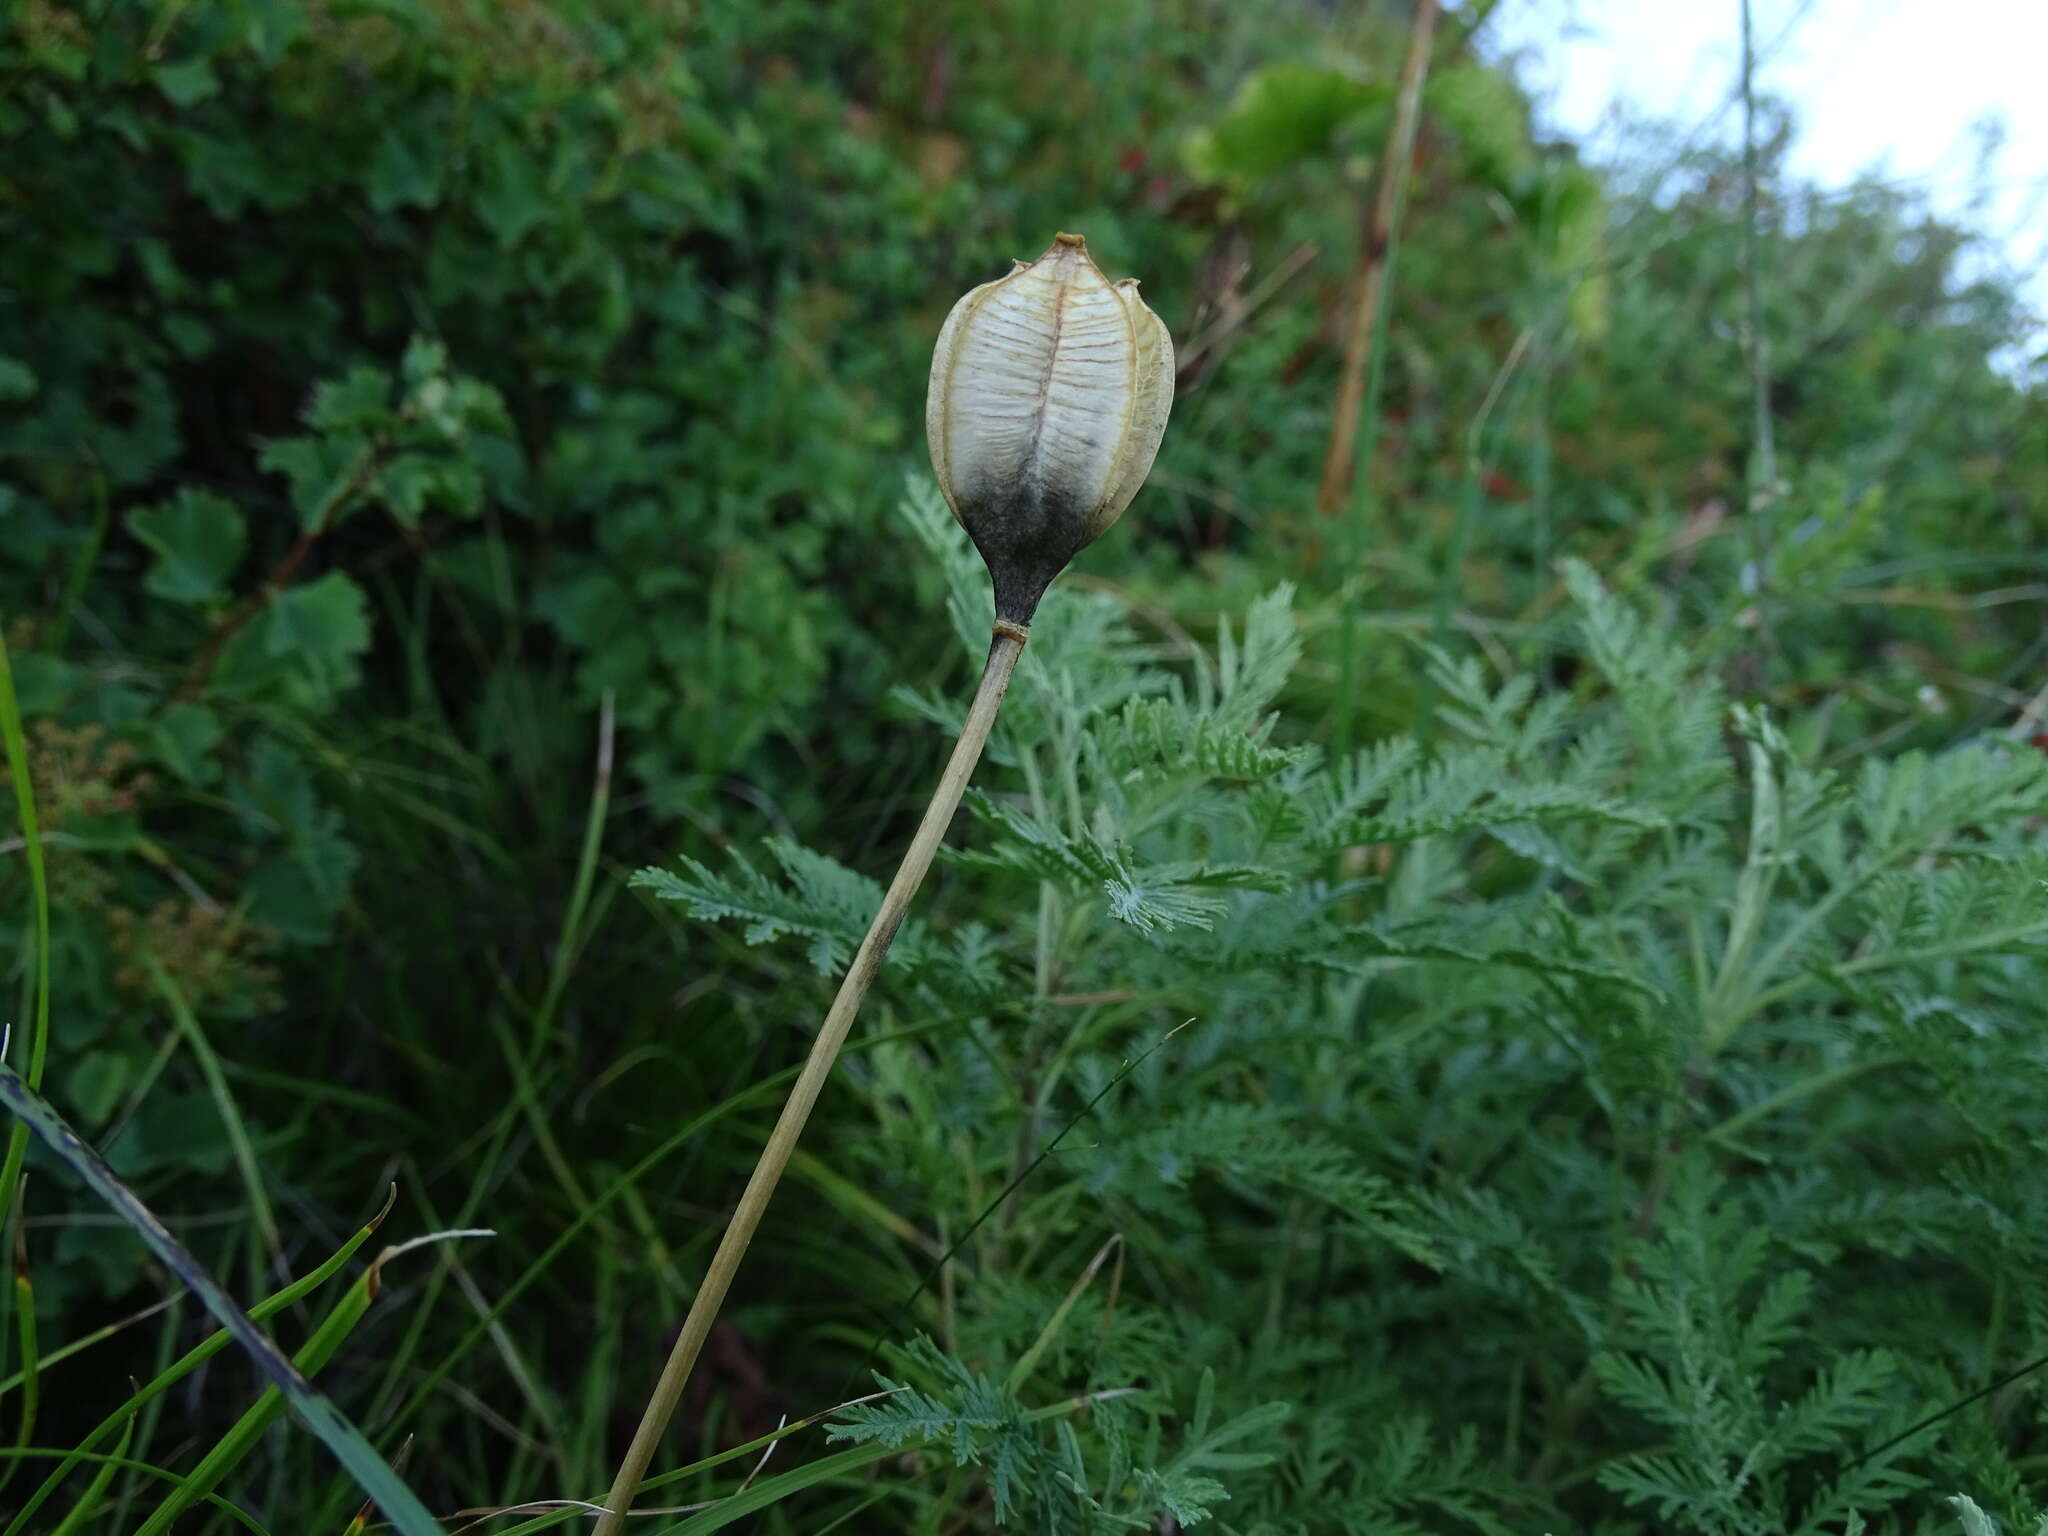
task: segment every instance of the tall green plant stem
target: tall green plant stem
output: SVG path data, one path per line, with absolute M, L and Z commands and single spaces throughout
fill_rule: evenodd
M 34 1009 L 25 1079 L 32 1088 L 40 1088 L 48 1051 L 51 969 L 50 903 L 41 832 L 21 718 L 4 637 L 0 639 L 0 742 L 14 790 L 24 853 L 30 876 L 34 939 Z M 0 1230 L 17 1196 L 29 1135 L 27 1124 L 17 1120 L 9 1133 L 4 1160 L 0 1167 Z
M 716 1250 L 609 1493 L 594 1536 L 620 1536 L 633 1501 L 733 1279 L 865 997 L 934 858 L 985 747 L 1024 644 L 1027 631 L 999 623 L 977 691 L 956 746 L 905 855 L 848 970 Z

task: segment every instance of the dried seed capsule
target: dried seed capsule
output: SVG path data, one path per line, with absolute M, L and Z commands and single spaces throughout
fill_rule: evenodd
M 1027 628 L 1043 592 L 1077 552 L 1106 530 L 1127 506 L 1152 467 L 1171 406 L 1175 371 L 1171 339 L 1164 325 L 1139 297 L 1135 278 L 1111 284 L 1088 255 L 1082 237 L 1060 233 L 1039 260 L 969 292 L 951 311 L 935 348 L 927 407 L 929 445 L 938 485 L 991 571 L 998 621 Z

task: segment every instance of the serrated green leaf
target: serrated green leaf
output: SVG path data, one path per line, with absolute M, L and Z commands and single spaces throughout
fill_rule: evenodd
M 1366 83 L 1336 68 L 1290 62 L 1270 65 L 1247 77 L 1215 124 L 1190 136 L 1184 147 L 1184 159 L 1198 178 L 1243 186 L 1283 172 L 1304 159 L 1329 151 L 1339 128 L 1383 107 L 1388 99 L 1385 87 Z
M 365 193 L 372 208 L 380 214 L 407 207 L 431 207 L 440 196 L 440 170 L 438 162 L 419 148 L 416 131 L 409 124 L 405 130 L 390 128 L 383 133 L 372 151 L 365 181 Z
M 475 196 L 475 209 L 502 249 L 514 246 L 543 218 L 547 208 L 543 175 L 530 154 L 509 136 L 500 136 L 486 160 L 482 183 Z
M 17 705 L 23 717 L 53 713 L 69 702 L 83 684 L 86 675 L 83 669 L 58 657 L 32 652 L 12 658 Z
M 15 403 L 32 398 L 37 390 L 39 382 L 35 373 L 27 364 L 15 357 L 0 354 L 0 403 Z
M 1515 190 L 1520 177 L 1535 166 L 1536 156 L 1528 135 L 1525 100 L 1510 78 L 1501 71 L 1475 64 L 1467 64 L 1433 72 L 1424 88 L 1425 104 L 1439 122 L 1456 135 L 1473 176 L 1502 191 Z
M 150 741 L 155 758 L 187 784 L 204 786 L 218 775 L 218 768 L 211 758 L 212 751 L 222 739 L 223 731 L 213 710 L 204 705 L 190 702 L 178 702 L 167 707 L 150 725 Z
M 332 937 L 334 920 L 346 899 L 349 882 L 361 859 L 354 847 L 339 838 L 319 838 L 302 843 L 291 855 L 259 865 L 250 876 L 245 888 L 249 917 L 289 943 L 320 944 Z
M 481 508 L 484 486 L 475 465 L 463 460 L 408 453 L 395 456 L 379 473 L 373 492 L 404 528 L 416 527 L 428 508 L 440 508 L 468 516 Z
M 211 692 L 231 698 L 287 698 L 308 707 L 325 708 L 358 678 L 358 657 L 369 648 L 370 636 L 367 601 L 357 584 L 343 572 L 333 571 L 313 582 L 286 589 L 230 640 L 212 677 Z
M 360 587 L 343 572 L 336 571 L 279 594 L 266 612 L 264 647 L 272 656 L 290 656 L 321 672 L 332 672 L 369 648 L 368 602 Z
M 313 529 L 333 520 L 336 512 L 341 509 L 348 488 L 363 466 L 369 445 L 359 440 L 321 436 L 300 436 L 273 440 L 265 444 L 257 460 L 263 470 L 284 475 L 289 483 L 291 499 L 303 529 Z
M 219 93 L 219 81 L 209 60 L 201 57 L 156 66 L 152 73 L 154 82 L 167 99 L 181 109 L 193 106 Z
M 143 582 L 146 590 L 169 601 L 194 605 L 218 601 L 224 594 L 224 584 L 238 566 L 246 550 L 247 535 L 242 513 L 224 499 L 206 492 L 187 489 L 165 502 L 130 513 L 129 529 L 155 556 Z
M 337 378 L 325 380 L 315 388 L 313 398 L 303 417 L 307 425 L 322 434 L 371 433 L 390 425 L 391 380 L 381 369 L 359 364 Z

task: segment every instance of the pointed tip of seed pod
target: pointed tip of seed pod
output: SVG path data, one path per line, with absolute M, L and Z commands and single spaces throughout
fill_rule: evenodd
M 1119 290 L 1128 290 L 1135 293 L 1140 285 L 1140 280 L 1133 278 L 1126 278 L 1116 282 L 1113 286 Z
M 1071 246 L 1086 251 L 1085 238 L 1080 235 L 1063 232 L 1055 233 L 1054 240 L 1055 244 Z
M 1014 276 L 1015 274 L 1029 269 L 1030 264 L 1019 259 L 1012 258 L 1012 270 L 1010 275 Z

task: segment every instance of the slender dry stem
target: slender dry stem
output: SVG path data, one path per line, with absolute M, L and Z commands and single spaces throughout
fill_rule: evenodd
M 713 1257 L 609 1493 L 594 1536 L 620 1536 L 633 1501 L 731 1283 L 864 998 L 939 847 L 983 751 L 1024 644 L 1024 633 L 1012 626 L 999 626 L 962 732 L 913 839 L 846 974 Z
M 1365 393 L 1366 370 L 1381 306 L 1389 254 L 1415 143 L 1421 90 L 1427 72 L 1439 7 L 1436 0 L 1420 0 L 1414 14 L 1408 48 L 1397 93 L 1396 108 L 1382 159 L 1377 193 L 1363 234 L 1347 320 L 1342 372 L 1318 499 L 1318 512 L 1333 517 L 1349 498 L 1354 479 L 1357 438 Z
M 1759 164 L 1754 83 L 1756 64 L 1751 0 L 1741 0 L 1744 203 L 1744 256 L 1745 318 L 1743 333 L 1752 393 L 1752 440 L 1748 470 L 1747 525 L 1750 536 L 1757 628 L 1764 650 L 1769 651 L 1771 638 L 1768 581 L 1772 516 L 1777 494 L 1777 469 L 1770 398 L 1770 368 L 1768 339 L 1763 316 L 1760 240 Z

